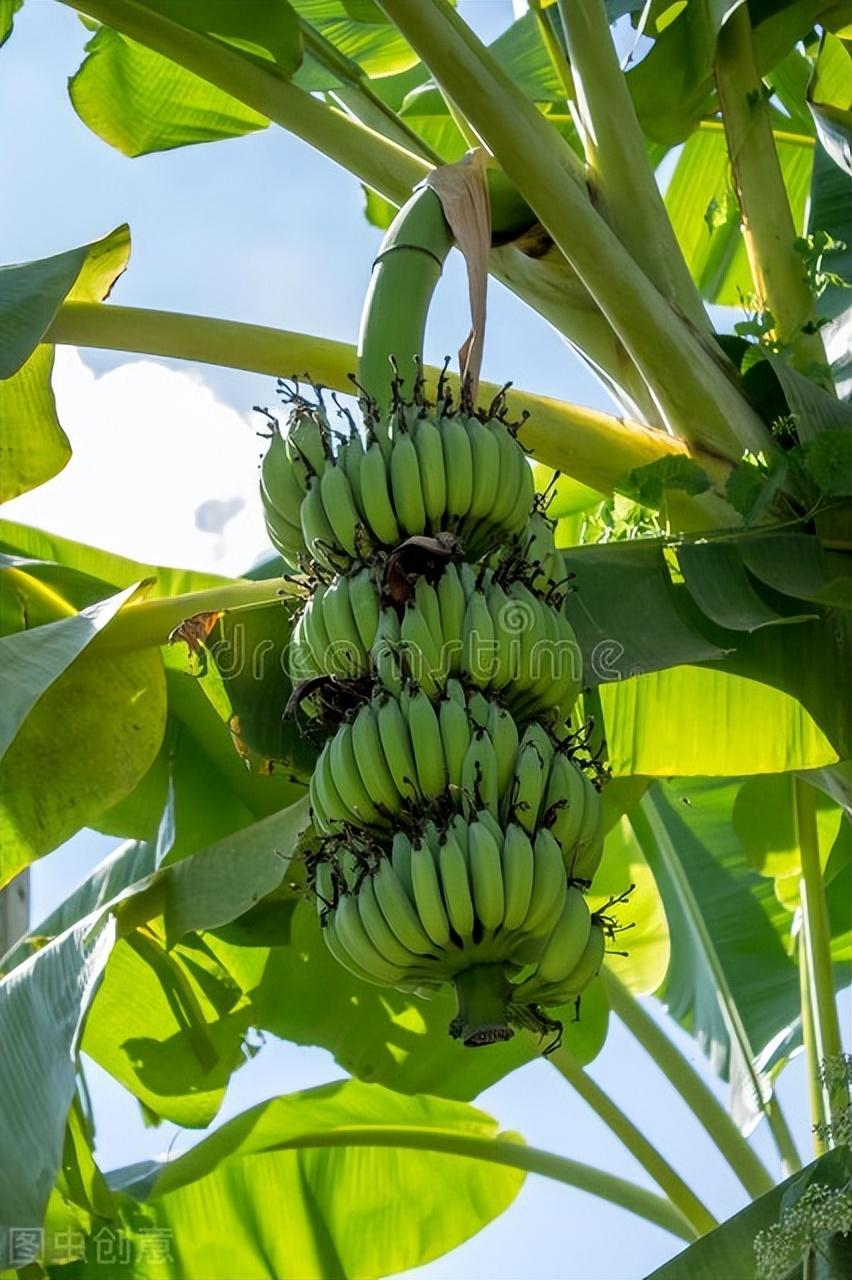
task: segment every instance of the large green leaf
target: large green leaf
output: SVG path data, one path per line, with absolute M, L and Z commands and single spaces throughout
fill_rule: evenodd
M 49 687 L 61 676 L 139 589 L 135 585 L 81 611 L 34 628 L 0 636 L 0 665 L 2 669 L 0 688 L 3 709 L 0 718 L 0 759 L 4 756 L 24 721 Z M 9 589 L 7 576 L 0 566 L 0 593 L 6 594 Z
M 19 11 L 23 4 L 23 0 L 0 0 L 0 47 L 8 39 L 12 31 L 14 18 L 15 14 Z
M 419 57 L 381 14 L 379 21 L 361 21 L 352 16 L 343 0 L 292 0 L 293 7 L 304 20 L 345 56 L 361 66 L 367 75 L 378 78 L 394 75 L 416 65 Z
M 4 1029 L 0 1041 L 0 1124 L 4 1138 L 0 1146 L 0 1269 L 11 1264 L 12 1229 L 39 1228 L 61 1163 L 66 1119 L 76 1085 L 75 1059 L 85 1016 L 99 984 L 115 938 L 115 923 L 104 917 L 88 917 L 51 943 L 0 983 L 0 1021 Z M 18 1256 L 20 1266 L 31 1259 Z M 39 1248 L 36 1235 L 32 1258 Z
M 69 96 L 78 115 L 93 133 L 125 155 L 135 157 L 190 144 L 210 142 L 243 135 L 269 126 L 268 118 L 188 70 L 109 27 L 100 26 L 86 47 L 86 58 L 69 82 Z
M 783 1227 L 785 1213 L 794 1208 L 809 1186 L 815 1185 L 848 1195 L 852 1170 L 848 1148 L 842 1147 L 823 1156 L 777 1186 L 648 1276 L 645 1280 L 718 1280 L 722 1275 L 728 1280 L 754 1280 L 756 1273 L 755 1242 L 758 1236 Z M 775 1262 L 778 1269 L 774 1274 L 792 1277 L 802 1275 L 802 1239 L 813 1237 L 818 1246 L 811 1258 L 811 1274 L 815 1280 L 838 1280 L 849 1273 L 852 1256 L 849 1238 L 821 1230 L 814 1212 L 804 1217 L 797 1232 L 791 1220 L 788 1240 L 777 1238 Z
M 333 959 L 324 944 L 314 903 L 300 903 L 293 913 L 289 933 L 272 948 L 246 945 L 248 938 L 234 926 L 204 936 L 208 944 L 250 996 L 257 1025 L 295 1043 L 327 1047 L 341 1067 L 363 1081 L 377 1082 L 404 1093 L 428 1092 L 468 1100 L 536 1055 L 536 1046 L 524 1035 L 479 1053 L 471 1053 L 448 1035 L 449 1024 L 456 1012 L 454 999 L 448 991 L 426 1001 L 393 990 L 375 987 L 354 978 Z M 584 995 L 579 1022 L 574 1022 L 574 1008 L 561 1010 L 566 1044 L 582 1063 L 594 1059 L 605 1039 L 608 1009 L 598 982 Z
M 135 0 L 137 9 L 146 9 L 201 36 L 212 46 L 222 45 L 246 58 L 262 65 L 267 70 L 283 79 L 289 79 L 301 63 L 302 51 L 298 22 L 293 7 L 285 0 L 272 6 L 265 0 L 242 0 L 239 5 L 208 0 Z
M 852 395 L 852 354 L 848 340 L 849 329 L 852 324 L 852 290 L 848 287 L 852 277 L 852 203 L 849 178 L 845 171 L 833 163 L 821 146 L 816 152 L 811 192 L 808 231 L 813 237 L 826 232 L 837 246 L 825 254 L 824 269 L 829 275 L 817 304 L 819 314 L 830 319 L 822 332 L 838 395 L 847 399 Z
M 430 1143 L 476 1141 L 484 1155 L 498 1136 L 518 1143 L 517 1135 L 500 1135 L 494 1119 L 468 1106 L 428 1097 L 406 1098 L 374 1086 L 342 1082 L 267 1101 L 235 1118 L 189 1152 L 156 1168 L 130 1170 L 125 1186 L 143 1196 L 142 1206 L 128 1213 L 131 1239 L 136 1246 L 133 1273 L 140 1280 L 213 1280 L 224 1273 L 258 1280 L 297 1275 L 302 1280 L 389 1275 L 433 1260 L 469 1238 L 510 1205 L 523 1183 L 523 1174 L 514 1168 L 430 1150 Z M 144 1246 L 144 1229 L 163 1232 L 171 1245 L 169 1259 L 159 1261 Z M 349 1145 L 366 1125 L 375 1137 L 375 1145 Z M 279 1230 L 284 1205 L 287 1230 Z
M 808 103 L 812 112 L 821 143 L 834 162 L 849 175 L 852 175 L 852 45 L 826 31 L 823 37 L 812 80 L 808 88 Z
M 612 916 L 623 930 L 608 947 L 607 965 L 631 992 L 641 995 L 654 993 L 663 982 L 669 965 L 670 951 L 668 922 L 658 886 L 627 817 L 622 816 L 607 835 L 602 863 L 595 876 L 593 892 L 589 897 L 590 908 Z M 632 888 L 627 900 L 610 908 L 608 904 Z
M 100 241 L 42 260 L 0 268 L 0 493 L 0 501 L 6 501 L 48 480 L 65 466 L 71 454 L 70 445 L 58 421 L 50 382 L 53 365 L 53 349 L 37 346 L 62 301 L 102 301 L 125 268 L 129 254 L 129 229 L 123 225 Z

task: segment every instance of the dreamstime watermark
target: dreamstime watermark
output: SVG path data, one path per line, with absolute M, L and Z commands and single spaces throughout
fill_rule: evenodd
M 172 1250 L 173 1233 L 171 1228 L 140 1224 L 131 1234 L 122 1228 L 104 1225 L 90 1236 L 78 1229 L 68 1228 L 49 1230 L 40 1227 L 14 1226 L 7 1229 L 5 1243 L 0 1232 L 0 1266 L 20 1269 L 40 1261 L 59 1266 L 82 1260 L 100 1267 L 130 1267 L 135 1263 L 162 1264 L 174 1261 Z
M 389 659 L 397 662 L 400 674 L 419 684 L 444 684 L 448 677 L 461 671 L 480 684 L 521 682 L 531 685 L 547 679 L 555 683 L 569 677 L 578 684 L 591 678 L 595 683 L 614 682 L 640 673 L 638 668 L 625 665 L 625 645 L 613 638 L 601 638 L 585 656 L 576 638 L 553 638 L 541 634 L 540 617 L 524 602 L 510 602 L 502 611 L 492 632 L 473 629 L 462 639 L 445 640 L 427 653 L 424 647 L 410 640 L 382 637 L 374 643 L 368 655 L 363 645 L 353 639 L 331 639 L 319 652 L 303 643 L 283 648 L 273 638 L 249 639 L 244 625 L 237 621 L 228 637 L 207 644 L 208 652 L 223 680 L 245 677 L 262 683 L 278 668 L 296 682 L 313 678 L 321 671 L 352 679 L 367 675 L 371 665 L 379 670 Z

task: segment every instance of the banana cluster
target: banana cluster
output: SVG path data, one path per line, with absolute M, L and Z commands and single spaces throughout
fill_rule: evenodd
M 602 856 L 603 834 L 599 792 L 589 778 L 555 743 L 542 726 L 533 720 L 522 730 L 506 707 L 476 691 L 467 695 L 459 680 L 449 679 L 445 695 L 436 703 L 419 686 L 406 685 L 397 697 L 382 692 L 362 704 L 352 720 L 343 723 L 323 747 L 311 780 L 310 796 L 315 825 L 321 833 L 332 835 L 368 829 L 378 832 L 397 830 L 428 812 L 446 821 L 456 812 L 465 819 L 485 812 L 497 824 L 516 825 L 534 840 L 541 831 L 554 841 L 563 865 L 563 879 L 589 884 Z
M 282 429 L 275 425 L 261 468 L 261 494 L 270 540 L 283 557 L 295 565 L 307 559 L 331 575 L 369 558 L 377 549 L 394 547 L 409 537 L 444 531 L 456 534 L 472 561 L 524 529 L 534 499 L 534 481 L 525 454 L 503 417 L 462 412 L 445 400 L 439 409 L 422 402 L 396 406 L 386 431 L 372 431 L 365 442 L 355 427 L 342 439 L 330 426 L 321 405 L 315 407 L 299 400 Z
M 501 694 L 507 707 L 519 717 L 533 716 L 561 705 L 567 715 L 580 689 L 579 647 L 574 632 L 563 611 L 548 604 L 518 577 L 503 582 L 500 574 L 488 567 L 448 562 L 434 585 L 421 575 L 405 605 L 382 604 L 380 583 L 368 567 L 334 577 L 328 585 L 319 584 L 295 626 L 290 654 L 291 673 L 296 680 L 322 675 L 353 679 L 375 673 L 382 686 L 398 696 L 406 680 L 413 680 L 432 698 L 438 697 L 451 676 L 459 676 L 475 687 Z
M 458 813 L 442 830 L 429 820 L 419 838 L 399 832 L 394 836 L 390 856 L 371 856 L 369 847 L 349 843 L 340 856 L 319 863 L 316 875 L 317 902 L 329 948 L 342 965 L 364 981 L 428 994 L 447 982 L 454 982 L 460 997 L 460 1010 L 452 1031 L 467 1043 L 479 1044 L 509 1037 L 505 1013 L 536 1003 L 563 1004 L 578 996 L 600 969 L 604 952 L 604 926 L 592 917 L 582 892 L 566 882 L 561 848 L 546 828 L 533 838 L 516 822 L 503 828 L 487 809 L 464 817 Z

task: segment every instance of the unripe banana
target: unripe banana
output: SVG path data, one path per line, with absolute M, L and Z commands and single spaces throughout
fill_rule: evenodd
M 406 977 L 405 971 L 397 965 L 392 964 L 381 955 L 370 939 L 365 929 L 358 909 L 356 895 L 349 894 L 341 898 L 334 915 L 334 925 L 337 936 L 345 950 L 365 973 L 372 976 L 374 980 L 393 987 Z
M 321 834 L 329 834 L 334 828 L 333 823 L 327 813 L 320 793 L 322 786 L 320 779 L 320 771 L 317 762 L 310 780 L 309 787 L 310 808 L 314 827 Z
M 560 847 L 556 841 L 546 829 L 537 833 L 534 844 L 534 879 L 529 908 L 522 927 L 525 933 L 535 933 L 552 916 L 557 902 L 560 912 L 566 888 L 566 875 Z
M 450 527 L 457 527 L 469 512 L 473 490 L 473 463 L 469 437 L 458 416 L 443 418 L 440 426 L 442 441 L 446 482 L 446 511 Z
M 467 710 L 462 702 L 461 706 L 454 698 L 446 696 L 439 705 L 439 719 L 444 757 L 446 762 L 449 786 L 458 796 L 463 784 L 463 770 L 464 760 L 471 741 L 471 730 Z
M 446 509 L 446 478 L 441 431 L 430 418 L 424 417 L 418 421 L 414 433 L 414 443 L 416 448 L 423 499 L 428 526 L 434 531 L 441 528 Z
M 444 899 L 451 926 L 463 943 L 472 937 L 474 926 L 474 907 L 469 878 L 467 859 L 453 831 L 447 830 L 439 847 L 439 867 Z
M 518 753 L 513 785 L 509 794 L 509 811 L 511 816 L 530 836 L 535 831 L 539 818 L 548 778 L 548 771 L 541 757 L 539 747 L 536 743 L 522 740 Z
M 563 1003 L 581 994 L 600 971 L 604 961 L 606 940 L 603 930 L 599 924 L 592 920 L 590 932 L 582 955 L 577 964 L 564 981 L 557 984 L 556 989 L 548 994 L 548 1004 Z
M 407 723 L 402 713 L 399 702 L 394 697 L 387 697 L 379 703 L 377 719 L 384 755 L 398 791 L 404 799 L 414 800 L 418 794 L 417 772 Z
M 555 755 L 551 765 L 551 771 L 545 802 L 550 829 L 562 848 L 565 864 L 571 870 L 574 862 L 576 847 L 582 825 L 587 795 L 583 773 L 561 752 Z
M 337 575 L 326 589 L 322 598 L 322 612 L 330 645 L 330 668 L 347 678 L 354 678 L 368 669 L 368 658 L 360 638 L 349 596 L 349 578 L 344 575 Z
M 322 930 L 323 937 L 329 952 L 338 963 L 356 978 L 372 985 L 385 985 L 387 984 L 368 973 L 357 963 L 343 944 L 338 934 L 335 918 L 336 913 L 329 913 Z
M 400 811 L 402 799 L 397 789 L 383 752 L 374 706 L 365 703 L 359 710 L 352 725 L 352 744 L 359 771 L 373 801 L 380 810 L 387 814 L 395 814 Z
M 387 466 L 380 444 L 374 441 L 367 449 L 360 467 L 361 489 L 361 505 L 366 522 L 380 544 L 394 547 L 402 538 L 391 500 Z
M 389 925 L 383 913 L 375 891 L 373 881 L 368 875 L 361 885 L 356 898 L 361 920 L 368 937 L 382 957 L 388 962 L 404 970 L 418 970 L 420 966 L 418 956 L 401 943 Z
M 305 608 L 303 619 L 303 633 L 319 671 L 332 675 L 338 674 L 334 661 L 335 654 L 333 650 L 324 617 L 323 605 L 326 587 L 319 583 Z
M 426 933 L 439 948 L 446 948 L 450 941 L 450 925 L 442 895 L 436 866 L 432 851 L 424 841 L 412 848 L 411 869 L 415 903 L 420 921 Z
M 570 865 L 571 874 L 574 878 L 591 879 L 591 876 L 581 876 L 577 870 L 578 862 L 583 870 L 586 860 L 583 856 L 597 838 L 602 828 L 602 808 L 599 792 L 587 776 L 583 774 L 585 802 L 582 821 Z
M 583 894 L 573 886 L 568 888 L 562 912 L 538 962 L 537 977 L 545 986 L 563 981 L 577 965 L 583 953 L 591 931 L 591 916 Z
M 318 914 L 323 919 L 328 911 L 335 907 L 337 899 L 337 894 L 332 867 L 328 862 L 322 861 L 316 864 L 314 875 L 314 888 L 317 901 Z
M 465 524 L 465 532 L 472 532 L 477 522 L 491 512 L 499 482 L 500 461 L 497 440 L 493 433 L 480 421 L 474 417 L 465 419 L 465 426 L 470 440 L 473 472 L 473 486 L 470 506 Z
M 390 474 L 393 503 L 398 520 L 407 535 L 411 536 L 424 534 L 426 527 L 426 516 L 416 448 L 409 433 L 403 431 L 394 438 L 390 462 Z
M 440 664 L 440 657 L 444 639 L 439 601 L 435 588 L 422 576 L 417 579 L 415 586 L 414 598 L 415 604 L 423 616 L 432 636 Z
M 343 800 L 332 773 L 331 764 L 331 740 L 325 744 L 318 758 L 311 780 L 311 793 L 325 817 L 328 824 L 328 830 L 335 830 L 343 824 L 360 824 L 358 816 Z
M 348 439 L 342 444 L 338 456 L 338 463 L 343 469 L 349 482 L 356 508 L 363 517 L 361 479 L 360 469 L 364 456 L 364 447 L 360 434 L 357 430 L 353 430 Z
M 464 709 L 467 710 L 467 700 L 463 686 L 459 680 L 451 677 L 447 682 L 445 692 L 447 697 L 456 702 Z
M 278 505 L 273 501 L 267 489 L 263 473 L 260 475 L 260 493 L 266 524 L 284 545 L 297 548 L 301 551 L 306 550 L 298 514 L 300 508 L 296 506 L 297 520 L 293 521 L 279 509 Z
M 532 470 L 521 447 L 518 457 L 518 465 L 519 483 L 515 504 L 504 520 L 504 527 L 508 534 L 517 534 L 525 525 L 531 512 L 535 497 L 535 483 Z
M 479 728 L 474 733 L 463 763 L 462 772 L 462 802 L 464 812 L 469 815 L 485 807 L 497 817 L 498 811 L 497 762 L 493 744 L 486 730 Z
M 305 634 L 305 612 L 303 611 L 298 617 L 293 629 L 288 653 L 290 678 L 295 682 L 308 679 L 323 673 L 314 657 Z
M 572 879 L 586 883 L 591 884 L 599 866 L 603 855 L 605 843 L 605 831 L 601 821 L 596 833 L 584 848 L 577 846 L 573 859 L 569 864 L 569 873 Z
M 477 916 L 485 929 L 496 930 L 503 923 L 505 903 L 500 848 L 485 824 L 475 820 L 470 826 L 468 852 L 473 898 Z
M 361 644 L 366 653 L 370 651 L 375 640 L 380 614 L 380 600 L 378 588 L 369 569 L 363 568 L 349 578 L 349 599 Z
M 306 473 L 321 475 L 328 461 L 329 453 L 328 442 L 321 409 L 298 404 L 290 413 L 282 431 L 282 437 L 287 454 L 294 466 L 302 465 Z
M 461 665 L 463 627 L 466 602 L 458 570 L 455 564 L 451 562 L 445 566 L 437 585 L 441 627 L 444 644 L 445 669 L 450 673 L 459 672 Z
M 429 798 L 438 798 L 447 788 L 447 767 L 444 756 L 440 725 L 433 704 L 423 689 L 419 689 L 404 700 L 417 773 L 419 788 L 422 794 Z
M 511 714 L 495 702 L 491 702 L 487 727 L 493 744 L 497 761 L 497 785 L 498 793 L 501 798 L 510 790 L 514 772 L 519 745 L 519 737 L 516 723 Z
M 484 593 L 475 590 L 468 599 L 463 624 L 463 646 L 461 658 L 461 669 L 472 682 L 481 688 L 487 688 L 492 682 L 497 668 L 494 626 Z
M 528 914 L 534 879 L 534 850 L 528 835 L 517 823 L 511 823 L 505 831 L 501 855 L 505 899 L 504 928 L 509 932 L 520 928 Z
M 436 696 L 439 686 L 441 657 L 423 613 L 414 601 L 409 599 L 405 606 L 400 628 L 401 651 L 405 667 L 409 675 L 432 696 Z
M 492 835 L 499 847 L 502 847 L 503 837 L 503 829 L 495 816 L 488 809 L 479 809 L 476 814 L 476 820 L 484 824 L 486 828 Z
M 499 477 L 498 488 L 491 514 L 494 525 L 502 526 L 513 510 L 517 502 L 521 483 L 521 475 L 518 465 L 519 456 L 524 459 L 523 450 L 512 433 L 502 422 L 492 421 L 490 428 L 497 442 L 499 454 Z
M 399 620 L 395 610 L 390 607 L 384 607 L 381 613 L 370 657 L 379 681 L 389 692 L 397 696 L 401 693 L 403 683 L 399 652 L 401 641 L 401 632 Z
M 393 836 L 391 855 L 391 861 L 394 870 L 408 896 L 410 902 L 413 902 L 413 889 L 411 877 L 411 860 L 412 848 L 410 838 L 404 832 L 398 831 Z
M 293 525 L 299 526 L 299 511 L 305 492 L 305 486 L 297 474 L 291 462 L 279 431 L 274 429 L 268 449 L 261 464 L 261 480 L 270 500 L 278 511 Z
M 350 485 L 343 468 L 330 462 L 323 470 L 320 480 L 320 489 L 323 507 L 328 523 L 333 531 L 336 542 L 350 557 L 360 554 L 362 538 L 358 536 L 361 528 Z
M 513 649 L 517 644 L 514 634 L 508 623 L 511 613 L 511 604 L 509 598 L 501 585 L 497 582 L 492 582 L 488 588 L 486 599 L 492 622 L 495 645 L 495 654 L 493 684 L 496 689 L 502 689 L 512 681 L 517 663 L 514 659 Z
M 360 825 L 387 826 L 387 820 L 374 805 L 360 772 L 352 741 L 352 729 L 350 724 L 342 724 L 330 742 L 330 760 L 334 781 L 343 802 L 356 816 Z
M 337 540 L 324 510 L 319 479 L 312 477 L 300 509 L 300 518 L 303 535 L 310 555 L 319 565 L 332 573 L 336 572 L 340 556 Z
M 467 710 L 472 726 L 483 729 L 487 728 L 490 714 L 491 702 L 478 690 L 474 690 L 467 699 Z

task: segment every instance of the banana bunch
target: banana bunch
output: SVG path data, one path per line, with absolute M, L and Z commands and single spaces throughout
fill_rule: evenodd
M 579 995 L 598 970 L 603 958 L 603 928 L 593 921 L 582 892 L 568 884 L 559 846 L 545 829 L 533 841 L 520 825 L 510 824 L 505 833 L 487 809 L 464 818 L 458 813 L 442 831 L 428 820 L 419 839 L 397 832 L 389 855 L 359 865 L 350 848 L 336 861 L 321 861 L 316 868 L 316 891 L 319 915 L 330 951 L 348 970 L 365 981 L 428 993 L 449 981 L 456 986 L 460 1009 L 453 1033 L 473 1044 L 508 1038 L 514 1011 L 541 1000 L 557 1004 Z
M 472 560 L 517 534 L 527 523 L 534 498 L 534 480 L 523 449 L 503 419 L 454 411 L 445 400 L 441 412 L 424 403 L 396 406 L 389 431 L 363 441 L 355 427 L 332 451 L 333 436 L 322 409 L 299 402 L 282 431 L 275 428 L 261 467 L 261 494 L 270 538 L 278 551 L 294 564 L 306 556 L 328 574 L 346 570 L 354 561 L 365 560 L 378 548 L 392 548 L 411 536 L 450 530 L 459 537 Z
M 348 574 L 337 574 L 326 584 L 319 582 L 294 626 L 289 651 L 290 676 L 295 680 L 303 680 L 322 675 L 333 676 L 342 679 L 356 679 L 370 671 L 370 653 L 374 645 L 380 621 L 380 592 L 373 571 L 366 566 Z

